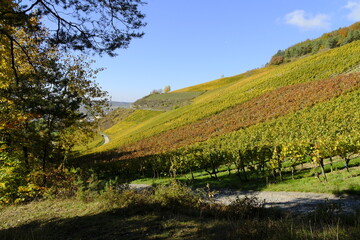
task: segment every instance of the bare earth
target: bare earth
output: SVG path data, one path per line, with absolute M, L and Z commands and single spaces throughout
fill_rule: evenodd
M 246 195 L 251 196 L 255 195 L 260 201 L 265 201 L 265 207 L 276 207 L 293 212 L 299 212 L 297 213 L 313 211 L 318 205 L 326 202 L 331 204 L 335 203 L 340 205 L 342 210 L 349 213 L 354 212 L 357 208 L 360 209 L 360 198 L 348 196 L 337 196 L 333 194 L 317 193 L 294 192 L 290 192 L 246 191 L 234 191 L 224 190 L 215 196 L 217 202 L 224 204 L 229 204 L 238 197 L 241 198 L 245 197 Z

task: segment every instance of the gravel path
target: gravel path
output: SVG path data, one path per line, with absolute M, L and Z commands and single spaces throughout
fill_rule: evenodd
M 139 191 L 152 188 L 152 186 L 148 184 L 129 184 L 129 188 L 131 189 L 135 189 Z
M 331 204 L 337 204 L 341 206 L 341 210 L 345 212 L 350 213 L 354 212 L 357 208 L 360 209 L 360 198 L 351 196 L 337 196 L 333 194 L 317 193 L 293 192 L 281 192 L 259 191 L 242 191 L 224 190 L 215 193 L 215 202 L 222 204 L 228 205 L 238 197 L 243 198 L 246 196 L 255 196 L 261 201 L 265 201 L 265 207 L 276 207 L 296 213 L 300 213 L 314 211 L 318 205 L 327 202 Z M 141 190 L 151 188 L 151 186 L 146 184 L 129 184 L 129 188 Z
M 276 207 L 293 212 L 306 212 L 313 211 L 320 204 L 327 202 L 331 204 L 336 204 L 340 205 L 342 210 L 349 213 L 354 212 L 356 208 L 360 208 L 360 198 L 349 196 L 337 196 L 333 194 L 317 193 L 294 192 L 290 192 L 246 191 L 234 191 L 224 190 L 215 195 L 216 202 L 223 204 L 229 204 L 236 199 L 236 197 L 242 198 L 246 196 L 255 196 L 261 201 L 265 200 L 265 207 Z

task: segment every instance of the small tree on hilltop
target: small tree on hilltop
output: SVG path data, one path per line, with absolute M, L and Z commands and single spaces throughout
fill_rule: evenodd
M 170 85 L 166 85 L 168 86 L 165 86 L 163 92 L 166 93 L 167 93 L 171 91 L 171 89 Z

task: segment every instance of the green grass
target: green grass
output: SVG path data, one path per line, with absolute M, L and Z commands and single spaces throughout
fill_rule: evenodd
M 208 184 L 217 189 L 227 189 L 249 190 L 270 191 L 282 191 L 305 192 L 330 193 L 339 194 L 351 194 L 360 195 L 360 157 L 350 160 L 350 174 L 345 170 L 343 161 L 338 161 L 333 163 L 333 172 L 330 172 L 330 167 L 329 163 L 325 165 L 326 174 L 328 179 L 327 183 L 321 176 L 322 183 L 314 176 L 314 170 L 312 169 L 297 170 L 293 181 L 291 174 L 290 169 L 285 170 L 283 173 L 284 180 L 274 179 L 270 177 L 268 179 L 264 178 L 257 180 L 255 175 L 248 173 L 251 181 L 241 181 L 235 173 L 235 169 L 231 169 L 231 173 L 229 176 L 227 167 L 223 166 L 219 168 L 218 180 L 210 177 L 209 174 L 204 171 L 198 171 L 193 173 L 196 180 L 192 180 L 191 174 L 180 175 L 176 178 L 180 181 L 185 182 L 191 186 L 204 188 Z M 170 184 L 173 179 L 168 177 L 164 177 L 160 178 L 148 178 L 138 179 L 131 182 L 137 184 L 148 184 L 153 185 Z
M 23 206 L 13 206 L 0 209 L 0 238 L 4 240 L 11 239 L 119 239 L 182 239 L 190 236 L 192 237 L 187 239 L 198 239 L 200 228 L 209 224 L 205 221 L 198 221 L 194 218 L 179 214 L 175 215 L 170 212 L 163 211 L 159 212 L 147 211 L 141 211 L 130 209 L 105 208 L 100 201 L 84 202 L 72 199 L 65 200 L 49 200 L 41 202 L 36 202 Z
M 358 225 L 359 216 L 339 216 L 330 211 L 326 207 L 318 208 L 314 213 L 294 216 L 270 209 L 265 209 L 256 205 L 256 198 L 254 203 L 239 202 L 229 207 L 203 203 L 193 205 L 193 200 L 198 199 L 188 190 L 173 186 L 163 189 L 157 188 L 154 193 L 137 193 L 133 191 L 127 191 L 119 193 L 108 191 L 97 197 L 85 202 L 77 199 L 62 199 L 33 202 L 26 205 L 0 207 L 0 239 L 7 240 L 17 239 L 21 240 L 30 239 L 130 239 L 236 239 L 275 239 L 279 240 L 296 239 L 357 239 L 360 233 Z

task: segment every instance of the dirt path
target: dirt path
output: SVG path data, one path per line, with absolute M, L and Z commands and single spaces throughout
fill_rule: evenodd
M 243 198 L 246 196 L 255 196 L 261 201 L 265 201 L 265 207 L 275 207 L 290 211 L 296 213 L 301 213 L 314 211 L 319 204 L 323 204 L 326 202 L 332 204 L 336 204 L 336 206 L 340 206 L 342 211 L 349 213 L 355 212 L 358 207 L 360 210 L 360 198 L 356 197 L 348 196 L 337 196 L 333 194 L 317 193 L 293 192 L 281 192 L 259 191 L 242 191 L 224 190 L 215 193 L 215 202 L 222 204 L 228 205 L 238 197 Z M 130 188 L 141 190 L 144 189 L 151 188 L 151 186 L 146 184 L 129 184 Z
M 105 134 L 103 133 L 101 134 L 104 140 L 104 143 L 101 145 L 104 145 L 110 142 L 110 140 L 108 136 Z
M 236 197 L 242 198 L 246 196 L 255 196 L 261 201 L 265 200 L 265 207 L 276 207 L 293 212 L 307 212 L 315 210 L 318 205 L 326 202 L 332 204 L 336 204 L 336 206 L 340 206 L 344 212 L 354 212 L 356 208 L 360 208 L 360 198 L 349 196 L 337 196 L 333 194 L 317 193 L 293 192 L 289 192 L 251 191 L 236 191 L 222 190 L 215 196 L 216 202 L 224 204 L 229 204 L 236 199 Z

